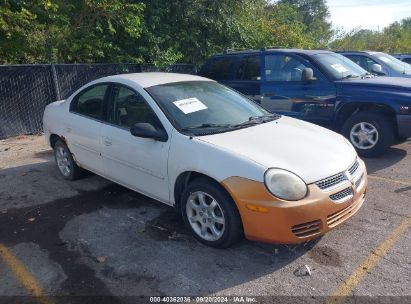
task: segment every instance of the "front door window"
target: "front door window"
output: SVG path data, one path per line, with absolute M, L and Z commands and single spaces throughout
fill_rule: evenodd
M 265 73 L 266 81 L 273 81 L 290 82 L 301 81 L 302 77 L 303 71 L 307 66 L 300 61 L 293 57 L 286 55 L 279 55 L 267 55 L 265 58 Z
M 155 127 L 159 127 L 160 125 L 158 118 L 141 95 L 126 87 L 122 86 L 115 86 L 113 90 L 113 98 L 112 98 L 108 108 L 108 121 L 112 124 L 119 126 L 123 128 L 130 129 L 135 123 L 149 123 Z

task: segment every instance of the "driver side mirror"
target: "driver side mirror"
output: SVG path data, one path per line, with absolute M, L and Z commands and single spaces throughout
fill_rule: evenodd
M 137 123 L 130 128 L 130 133 L 134 136 L 144 138 L 149 138 L 157 141 L 166 142 L 168 138 L 167 133 L 163 130 L 156 129 L 154 126 L 149 123 Z
M 304 82 L 311 82 L 317 80 L 314 76 L 314 74 L 313 69 L 309 68 L 304 68 L 302 72 L 301 80 Z
M 376 74 L 379 75 L 385 75 L 384 71 L 383 73 L 382 70 L 382 66 L 379 64 L 373 64 L 371 70 L 371 72 Z

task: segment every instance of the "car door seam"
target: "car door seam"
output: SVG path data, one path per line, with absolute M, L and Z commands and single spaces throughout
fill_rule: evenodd
M 96 150 L 92 149 L 87 146 L 83 145 L 80 144 L 75 142 L 71 142 L 71 145 L 76 146 L 85 150 L 101 156 L 101 153 Z
M 140 166 L 135 165 L 131 163 L 117 159 L 106 154 L 103 155 L 103 157 L 121 164 L 133 169 L 135 169 L 139 171 L 147 174 L 162 180 L 166 179 L 165 178 L 164 176 L 148 169 Z

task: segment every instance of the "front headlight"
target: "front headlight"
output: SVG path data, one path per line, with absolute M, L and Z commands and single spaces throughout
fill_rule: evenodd
M 281 169 L 273 168 L 267 170 L 265 174 L 265 184 L 268 190 L 275 196 L 281 199 L 292 201 L 296 201 L 302 199 L 306 196 L 307 192 L 307 187 L 305 183 L 301 178 L 294 174 L 288 171 Z

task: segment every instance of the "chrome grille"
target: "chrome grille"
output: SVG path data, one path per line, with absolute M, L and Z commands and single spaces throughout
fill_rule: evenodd
M 333 176 L 327 178 L 320 181 L 316 182 L 316 184 L 319 188 L 323 190 L 326 189 L 333 187 L 347 180 L 347 178 L 344 173 L 340 173 Z
M 335 201 L 336 202 L 343 202 L 347 200 L 352 198 L 353 196 L 353 189 L 350 187 L 347 188 L 341 191 L 336 193 L 329 196 L 331 200 Z
M 359 164 L 358 160 L 356 160 L 353 166 L 348 170 L 351 175 L 355 175 L 354 174 L 357 170 L 359 168 Z
M 330 191 L 338 186 L 339 186 L 345 182 L 349 182 L 349 181 L 348 177 L 351 176 L 355 178 L 359 176 L 362 172 L 359 160 L 357 158 L 355 162 L 347 171 L 345 171 L 337 174 L 314 183 L 321 189 L 326 191 Z

